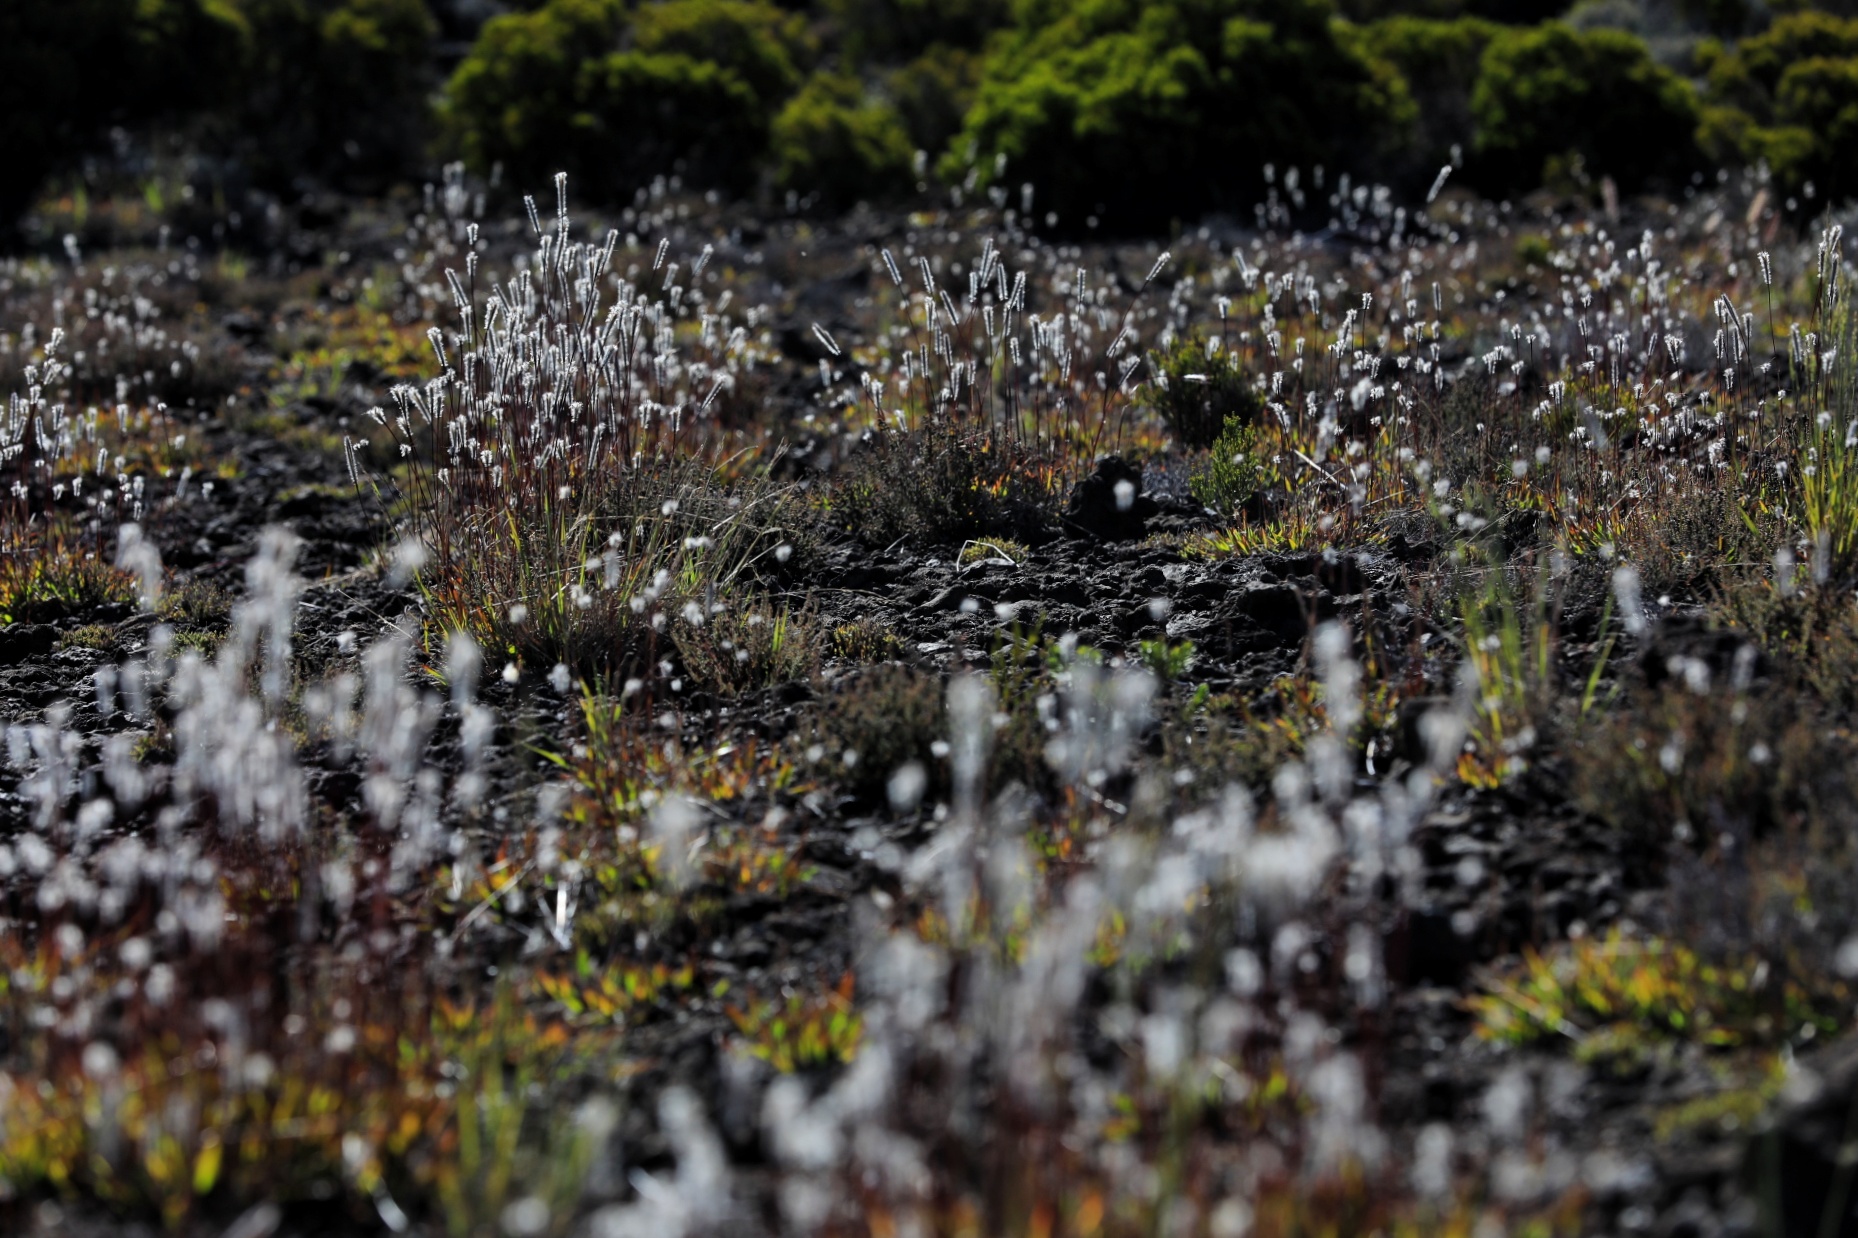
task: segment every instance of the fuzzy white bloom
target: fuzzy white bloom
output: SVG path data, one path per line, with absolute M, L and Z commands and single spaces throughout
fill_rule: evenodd
M 160 603 L 163 581 L 163 570 L 158 548 L 144 536 L 142 529 L 137 524 L 127 523 L 119 531 L 119 545 L 116 561 L 117 566 L 135 575 L 137 579 L 138 602 L 145 611 L 154 611 Z
M 1640 578 L 1638 571 L 1630 565 L 1620 565 L 1612 574 L 1612 588 L 1625 630 L 1635 638 L 1643 636 L 1648 627 L 1642 600 Z

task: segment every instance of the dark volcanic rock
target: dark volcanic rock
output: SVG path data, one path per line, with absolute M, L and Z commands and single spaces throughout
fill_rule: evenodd
M 1069 498 L 1065 514 L 1067 528 L 1107 541 L 1130 540 L 1142 537 L 1146 530 L 1146 521 L 1161 510 L 1155 500 L 1143 493 L 1142 471 L 1120 457 L 1112 455 L 1100 460 L 1094 473 L 1077 484 Z
M 1655 688 L 1671 680 L 1683 681 L 1697 690 L 1712 683 L 1729 683 L 1744 691 L 1750 684 L 1770 678 L 1775 669 L 1770 658 L 1745 635 L 1731 630 L 1713 628 L 1699 615 L 1670 615 L 1656 621 L 1636 660 L 1647 687 Z
M 1770 1129 L 1751 1143 L 1746 1172 L 1753 1185 L 1766 1187 L 1779 1207 L 1778 1226 L 1768 1231 L 1792 1238 L 1834 1234 L 1845 1236 L 1858 1234 L 1858 1198 L 1851 1154 L 1858 1128 L 1858 1037 L 1848 1037 L 1803 1058 L 1783 1094 L 1783 1104 Z
M 58 629 L 52 625 L 15 623 L 0 627 L 0 666 L 16 666 L 31 658 L 45 655 L 53 649 L 58 636 Z

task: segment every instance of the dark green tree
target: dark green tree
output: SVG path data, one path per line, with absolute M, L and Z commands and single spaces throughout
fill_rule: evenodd
M 214 119 L 215 138 L 262 183 L 281 189 L 308 181 L 330 183 L 349 189 L 373 190 L 418 171 L 430 136 L 428 99 L 435 84 L 430 45 L 437 27 L 422 0 L 233 0 L 250 34 L 246 54 L 231 71 L 237 89 L 233 102 Z

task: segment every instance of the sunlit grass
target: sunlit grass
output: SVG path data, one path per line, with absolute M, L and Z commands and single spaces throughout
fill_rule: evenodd
M 1669 1039 L 1720 1049 L 1785 1042 L 1797 1036 L 1812 1037 L 1805 1029 L 1835 1030 L 1847 1001 L 1844 984 L 1825 978 L 1816 993 L 1757 958 L 1715 965 L 1678 941 L 1631 938 L 1615 927 L 1603 937 L 1578 940 L 1544 954 L 1529 949 L 1511 973 L 1492 975 L 1484 993 L 1470 1000 L 1480 1038 L 1519 1044 L 1547 1037 L 1566 1037 L 1590 1054 L 1629 1052 Z
M 76 615 L 99 605 L 135 603 L 138 585 L 135 575 L 116 566 L 111 556 L 99 550 L 93 542 L 70 533 L 33 530 L 5 538 L 0 544 L 0 623 L 30 623 Z

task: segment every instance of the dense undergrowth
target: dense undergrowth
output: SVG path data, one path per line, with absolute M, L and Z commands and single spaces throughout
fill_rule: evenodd
M 10 260 L 0 270 L 0 384 L 7 387 L 0 652 L 60 686 L 30 711 L 10 695 L 0 857 L 0 1208 L 44 1228 L 47 1203 L 190 1231 L 345 1223 L 449 1233 L 1560 1233 L 1605 1227 L 1656 1194 L 1657 1150 L 1777 1122 L 1796 1058 L 1850 1026 L 1854 967 L 1850 790 L 1858 535 L 1851 265 L 1836 215 L 1799 232 L 1777 181 L 1749 171 L 1684 199 L 1489 201 L 1449 188 L 1420 211 L 1372 184 L 1306 185 L 1356 240 L 1210 226 L 1163 245 L 1052 242 L 1012 203 L 864 221 L 850 237 L 656 191 L 595 227 L 531 205 L 513 227 L 474 218 L 478 187 L 454 170 L 415 213 L 329 254 L 252 265 L 187 244 Z M 216 539 L 231 512 L 288 523 L 345 504 L 386 529 L 359 567 L 311 572 L 315 530 Z M 1573 901 L 1504 883 L 1532 844 L 1617 860 Z M 1459 1100 L 1401 1107 L 1399 1084 L 1458 1056 Z M 1640 1090 L 1615 1110 L 1567 1108 L 1567 1081 Z M 329 467 L 287 487 L 259 443 Z M 667 68 L 674 53 L 641 45 L 607 76 Z M 804 294 L 827 260 L 845 303 Z

